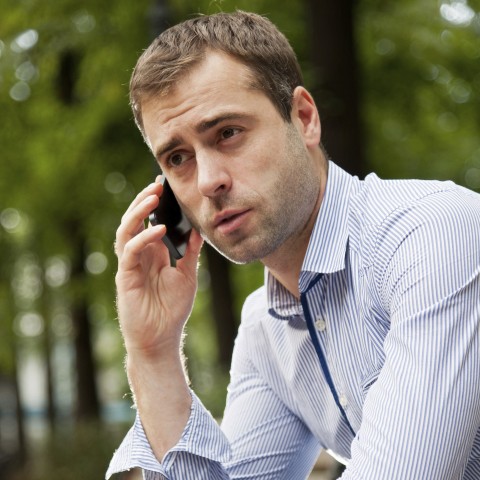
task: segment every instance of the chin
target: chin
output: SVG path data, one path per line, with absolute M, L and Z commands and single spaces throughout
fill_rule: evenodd
M 240 265 L 249 263 L 257 259 L 250 259 L 243 250 L 239 251 L 233 248 L 225 248 L 216 244 L 207 239 L 204 240 L 219 253 L 230 261 L 236 264 Z
M 245 241 L 239 241 L 233 245 L 222 245 L 217 242 L 215 243 L 209 239 L 204 237 L 204 240 L 222 255 L 232 262 L 241 265 L 251 263 L 262 259 L 269 255 L 272 250 L 271 245 L 264 245 L 252 244 Z

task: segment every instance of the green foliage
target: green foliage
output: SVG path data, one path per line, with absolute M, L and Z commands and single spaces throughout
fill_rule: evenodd
M 480 188 L 480 139 L 478 135 L 480 120 L 480 75 L 478 67 L 480 59 L 480 18 L 477 4 L 462 2 L 407 0 L 401 2 L 365 0 L 359 4 L 357 31 L 361 71 L 363 75 L 363 107 L 366 129 L 367 157 L 373 170 L 389 177 L 411 177 L 453 179 L 472 188 Z
M 73 429 L 66 429 L 49 436 L 41 443 L 37 445 L 25 467 L 14 475 L 10 480 L 20 480 L 28 478 L 30 480 L 69 480 L 100 479 L 104 477 L 106 471 L 113 452 L 118 446 L 126 431 L 125 427 L 112 429 L 94 423 L 90 424 L 86 423 Z

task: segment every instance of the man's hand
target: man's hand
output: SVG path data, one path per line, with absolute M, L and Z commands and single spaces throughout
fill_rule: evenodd
M 145 228 L 144 223 L 150 212 L 157 206 L 163 186 L 158 182 L 147 186 L 134 200 L 124 215 L 116 236 L 116 252 L 119 260 L 116 281 L 118 296 L 118 313 L 127 352 L 154 356 L 168 348 L 179 348 L 183 327 L 191 311 L 197 287 L 197 264 L 202 241 L 196 230 L 192 232 L 185 257 L 177 262 L 176 267 L 170 266 L 169 252 L 161 240 L 167 229 L 162 225 Z

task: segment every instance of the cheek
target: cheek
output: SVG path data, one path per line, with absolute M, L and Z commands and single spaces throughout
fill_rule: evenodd
M 182 210 L 194 228 L 199 232 L 203 232 L 204 230 L 205 220 L 202 215 L 201 207 L 202 203 L 201 199 L 197 198 L 198 199 L 185 199 L 185 203 L 183 202 L 179 202 Z

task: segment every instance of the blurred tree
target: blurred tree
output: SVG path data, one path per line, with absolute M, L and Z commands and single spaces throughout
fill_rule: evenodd
M 106 11 L 96 2 L 83 2 L 81 9 L 75 2 L 64 0 L 54 4 L 21 2 L 2 9 L 4 29 L 0 43 L 1 91 L 2 126 L 0 137 L 2 144 L 2 191 L 0 195 L 4 214 L 8 211 L 17 212 L 27 239 L 22 248 L 33 253 L 40 266 L 50 258 L 60 255 L 66 256 L 71 274 L 60 302 L 70 310 L 75 326 L 77 394 L 77 411 L 80 417 L 98 417 L 99 411 L 94 354 L 92 346 L 92 304 L 107 298 L 106 310 L 113 319 L 113 283 L 111 279 L 114 260 L 111 246 L 117 221 L 132 196 L 134 188 L 130 182 L 144 183 L 149 171 L 148 162 L 137 162 L 143 151 L 141 139 L 131 127 L 131 117 L 126 100 L 128 73 L 139 50 L 145 42 L 145 34 L 139 19 L 143 19 L 146 3 L 139 2 L 125 10 L 126 1 Z M 32 308 L 48 313 L 47 301 L 36 301 Z M 49 352 L 52 347 L 49 337 L 50 332 L 44 329 L 45 344 Z M 103 276 L 106 281 L 94 282 L 95 276 Z M 40 289 L 42 296 L 47 290 L 44 284 Z M 2 280 L 8 282 L 8 272 Z M 48 354 L 44 362 L 50 364 Z M 53 392 L 47 396 L 53 401 Z
M 76 416 L 78 420 L 92 419 L 98 421 L 100 414 L 100 407 L 96 383 L 96 371 L 92 343 L 92 337 L 90 321 L 88 310 L 89 301 L 86 295 L 81 294 L 74 297 L 71 309 L 74 328 L 74 341 L 76 356 L 76 385 L 77 391 Z M 86 284 L 86 248 L 87 241 L 81 223 L 82 217 L 75 216 L 59 224 L 63 231 L 64 237 L 69 239 L 69 243 L 73 246 L 71 264 L 71 283 L 77 286 L 79 293 L 83 290 L 82 285 Z M 73 107 L 77 101 L 76 84 L 79 78 L 78 72 L 79 68 L 80 55 L 68 48 L 59 54 L 58 70 L 55 83 L 58 100 L 67 107 Z M 51 387 L 48 382 L 49 392 Z M 53 408 L 49 408 L 50 413 Z
M 410 177 L 452 179 L 475 189 L 480 188 L 480 138 L 478 134 L 480 119 L 480 21 L 478 0 L 449 1 L 403 0 L 399 2 L 380 0 L 364 0 L 358 3 L 357 41 L 361 59 L 363 112 L 367 142 L 367 156 L 370 167 L 387 177 Z
M 230 368 L 232 352 L 237 332 L 237 327 L 239 320 L 234 310 L 233 291 L 231 279 L 231 263 L 208 244 L 204 246 L 204 254 L 207 260 L 208 269 L 211 277 L 211 295 L 212 313 L 215 325 L 216 334 L 216 338 L 218 346 L 218 360 L 223 370 L 227 373 Z
M 315 0 L 307 0 L 306 5 L 309 14 L 308 18 L 310 53 L 314 73 L 311 89 L 319 108 L 322 125 L 322 141 L 327 151 L 334 161 L 352 174 L 363 175 L 366 169 L 362 141 L 363 137 L 360 113 L 357 55 L 355 37 L 355 12 L 354 7 L 357 2 L 353 0 L 340 0 L 336 2 L 323 2 Z

